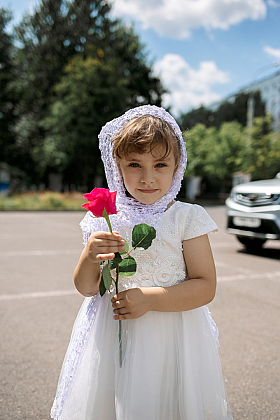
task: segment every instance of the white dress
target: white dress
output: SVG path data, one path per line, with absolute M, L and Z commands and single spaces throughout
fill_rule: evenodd
M 71 340 L 66 354 L 52 411 L 52 418 L 59 420 L 216 420 L 231 419 L 217 347 L 217 328 L 206 306 L 183 312 L 149 312 L 137 319 L 122 321 L 123 365 L 119 366 L 118 321 L 113 320 L 111 301 L 112 293 L 107 292 L 101 299 L 99 295 L 85 299 L 73 329 Z M 217 226 L 202 207 L 176 201 L 164 214 L 157 229 L 157 237 L 147 250 L 134 251 L 133 255 L 137 262 L 137 272 L 133 277 L 120 277 L 120 290 L 136 287 L 144 287 L 171 286 L 188 280 L 182 250 L 182 241 L 196 237 L 217 229 Z M 85 232 L 90 230 L 90 217 L 86 216 L 81 224 Z M 131 228 L 119 233 L 131 244 Z

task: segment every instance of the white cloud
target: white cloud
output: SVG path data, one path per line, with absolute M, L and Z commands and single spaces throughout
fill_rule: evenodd
M 276 8 L 280 7 L 280 3 L 274 0 L 268 0 L 268 5 L 272 7 Z
M 164 85 L 170 93 L 164 95 L 163 102 L 163 106 L 170 106 L 175 116 L 178 116 L 181 112 L 185 112 L 194 107 L 199 107 L 201 104 L 208 105 L 221 99 L 221 96 L 216 93 L 212 90 L 212 86 L 216 84 L 221 84 L 228 83 L 230 79 L 228 74 L 218 69 L 214 61 L 207 61 L 201 62 L 198 69 L 193 69 L 180 55 L 174 54 L 166 54 L 162 59 L 155 64 L 154 68 L 157 75 L 159 75 Z
M 264 49 L 264 51 L 273 57 L 280 60 L 280 49 L 276 49 L 269 46 L 265 46 Z
M 142 22 L 144 29 L 150 28 L 162 36 L 183 39 L 189 37 L 192 30 L 202 27 L 206 29 L 221 29 L 226 30 L 232 25 L 237 24 L 247 19 L 257 20 L 265 18 L 267 8 L 264 0 L 112 0 L 113 8 L 113 13 L 122 17 L 126 16 L 134 20 Z

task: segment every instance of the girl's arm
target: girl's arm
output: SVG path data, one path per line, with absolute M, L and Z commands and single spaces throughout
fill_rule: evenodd
M 101 277 L 100 262 L 115 258 L 114 257 L 116 252 L 121 252 L 125 250 L 124 243 L 120 235 L 116 232 L 111 233 L 109 232 L 96 232 L 91 234 L 85 247 L 81 254 L 79 261 L 74 272 L 74 282 L 77 289 L 83 296 L 92 296 L 98 293 Z
M 174 312 L 191 310 L 209 303 L 214 298 L 216 289 L 216 272 L 212 252 L 207 234 L 183 242 L 183 252 L 188 273 L 189 280 L 170 287 L 152 287 L 132 289 L 120 293 L 112 298 L 112 302 L 114 310 L 114 319 L 131 319 L 140 317 L 149 311 L 153 311 Z

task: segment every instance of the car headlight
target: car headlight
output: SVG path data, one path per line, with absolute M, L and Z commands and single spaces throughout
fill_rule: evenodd
M 242 194 L 238 193 L 239 192 L 232 191 L 230 195 L 230 198 L 234 201 L 238 201 L 242 200 Z

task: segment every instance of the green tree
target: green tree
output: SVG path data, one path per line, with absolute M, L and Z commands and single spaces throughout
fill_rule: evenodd
M 0 8 L 0 146 L 1 154 L 0 161 L 13 164 L 15 156 L 14 146 L 15 140 L 13 129 L 15 121 L 14 109 L 16 100 L 14 93 L 9 87 L 14 77 L 13 54 L 14 54 L 13 37 L 6 30 L 7 26 L 12 19 L 12 13 L 4 8 Z
M 187 130 L 192 128 L 198 124 L 202 124 L 209 128 L 210 124 L 211 126 L 214 119 L 213 111 L 203 106 L 200 107 L 195 109 L 190 110 L 188 113 L 184 114 L 181 115 L 178 120 L 180 126 L 183 131 Z
M 100 0 L 74 0 L 70 2 L 62 0 L 41 0 L 33 13 L 26 15 L 16 30 L 17 38 L 21 44 L 16 57 L 16 64 L 18 75 L 15 85 L 20 99 L 17 111 L 19 118 L 16 128 L 17 138 L 17 146 L 26 157 L 24 161 L 24 167 L 34 179 L 42 179 L 51 170 L 55 170 L 53 163 L 48 167 L 46 163 L 57 148 L 50 142 L 50 121 L 46 132 L 46 126 L 43 122 L 48 117 L 53 118 L 55 113 L 52 103 L 63 114 L 61 101 L 64 95 L 61 89 L 55 87 L 60 84 L 63 75 L 70 77 L 68 63 L 73 66 L 86 61 L 88 57 L 95 59 L 103 60 L 103 68 L 114 66 L 116 86 L 121 87 L 123 79 L 128 89 L 128 96 L 125 102 L 125 108 L 148 102 L 160 105 L 161 101 L 161 96 L 164 91 L 158 78 L 153 77 L 151 66 L 147 64 L 144 50 L 133 30 L 126 27 L 120 21 L 109 18 L 110 7 L 106 1 Z M 106 112 L 101 112 L 102 118 L 98 116 L 99 108 L 91 109 L 91 113 L 98 122 L 98 129 L 106 122 L 105 117 L 124 109 L 123 99 L 119 99 L 113 94 L 114 101 L 107 98 Z M 66 160 L 60 154 L 57 160 L 56 170 L 60 172 Z M 64 139 L 66 143 L 69 133 L 64 128 L 61 132 L 68 136 Z M 107 84 L 111 85 L 112 70 Z M 87 92 L 80 92 L 81 96 L 87 96 Z M 80 61 L 71 60 L 80 56 Z M 69 83 L 74 84 L 73 78 Z M 91 142 L 97 140 L 91 138 Z M 105 72 L 104 77 L 109 74 Z
M 211 129 L 212 133 L 211 139 L 209 135 L 211 130 L 202 124 L 198 124 L 190 130 L 183 133 L 183 137 L 186 144 L 188 162 L 186 172 L 187 176 L 197 175 L 203 177 L 207 175 L 207 171 L 205 167 L 209 155 L 209 151 L 213 146 L 213 136 L 215 139 L 216 130 L 215 128 Z
M 38 150 L 43 150 L 45 135 L 44 127 L 39 122 L 47 116 L 54 96 L 54 86 L 59 82 L 65 65 L 72 56 L 83 51 L 85 33 L 91 29 L 91 38 L 99 39 L 104 33 L 109 7 L 99 0 L 92 2 L 87 2 L 87 8 L 85 12 L 85 1 L 68 3 L 62 0 L 42 0 L 36 7 L 33 13 L 27 14 L 15 29 L 16 39 L 20 46 L 17 51 L 15 61 L 17 76 L 13 86 L 18 95 L 19 101 L 16 110 L 18 121 L 15 129 L 17 137 L 17 149 L 23 158 L 18 163 L 24 171 L 28 173 L 32 182 L 39 182 L 44 176 L 42 165 L 37 166 L 38 158 Z M 77 9 L 74 14 L 75 5 Z
M 232 173 L 244 170 L 246 163 L 245 157 L 246 151 L 245 133 L 243 127 L 235 122 L 230 123 L 225 123 L 218 129 L 215 127 L 209 127 L 199 124 L 194 127 L 188 132 L 184 132 L 184 141 L 185 139 L 188 155 L 188 165 L 186 175 L 198 175 L 208 179 L 219 180 L 231 180 Z
M 229 122 L 234 121 L 240 123 L 244 128 L 247 124 L 247 117 L 248 107 L 249 93 L 242 93 L 237 94 L 233 102 L 226 101 L 221 104 L 218 109 L 214 114 L 214 118 L 213 123 L 218 127 L 224 122 Z M 250 94 L 254 99 L 254 116 L 257 117 L 261 116 L 265 116 L 265 105 L 262 101 L 260 91 L 255 92 Z
M 194 109 L 185 114 L 181 115 L 179 119 L 179 123 L 183 130 L 192 128 L 197 124 L 203 124 L 207 127 L 214 126 L 218 128 L 225 122 L 236 122 L 245 127 L 247 123 L 247 105 L 249 97 L 249 94 L 245 93 L 238 93 L 233 101 L 226 100 L 219 105 L 218 109 L 214 110 L 203 106 L 197 109 Z M 258 91 L 253 94 L 254 98 L 254 117 L 265 116 L 265 106 L 261 99 L 260 91 Z
M 272 131 L 271 126 L 271 117 L 268 115 L 265 117 L 254 118 L 251 139 L 250 150 L 247 151 L 247 157 L 249 165 L 249 171 L 252 175 L 252 179 L 264 179 L 273 178 L 280 170 L 280 137 L 279 132 Z
M 39 159 L 43 155 L 42 163 L 56 171 L 64 172 L 64 183 L 75 183 L 92 188 L 94 184 L 94 179 L 96 175 L 101 173 L 101 164 L 97 138 L 100 130 L 107 120 L 113 119 L 127 108 L 127 98 L 131 97 L 126 76 L 121 77 L 115 70 L 120 64 L 114 57 L 111 62 L 98 58 L 75 56 L 66 67 L 65 75 L 56 87 L 57 99 L 51 107 L 50 114 L 43 122 L 44 127 L 49 131 L 45 141 L 43 153 L 37 150 Z
M 246 171 L 247 167 L 246 160 L 246 138 L 244 128 L 238 122 L 225 122 L 220 127 L 218 131 L 218 135 L 216 147 L 213 151 L 214 156 L 213 161 L 213 175 L 222 180 L 231 180 L 233 173 L 242 171 Z
M 123 25 L 120 21 L 116 21 L 114 25 L 114 31 L 104 51 L 104 58 L 107 59 L 115 58 L 118 62 L 119 66 L 116 70 L 121 77 L 125 76 L 130 94 L 126 101 L 127 105 L 127 109 L 130 108 L 141 105 L 146 104 L 161 106 L 162 100 L 162 96 L 166 91 L 163 87 L 159 78 L 154 76 L 153 73 L 152 63 L 147 62 L 145 46 L 140 41 L 138 35 L 135 34 L 132 28 L 129 28 Z
M 198 124 L 189 131 L 184 133 L 188 156 L 187 176 L 198 175 L 213 182 L 217 180 L 224 181 L 230 181 L 234 172 L 245 172 L 250 173 L 253 179 L 262 179 L 273 178 L 280 170 L 280 134 L 271 130 L 271 117 L 267 114 L 266 117 L 254 118 L 250 144 L 248 142 L 248 133 L 247 128 L 235 122 L 228 123 L 228 122 L 222 124 L 219 129 Z

